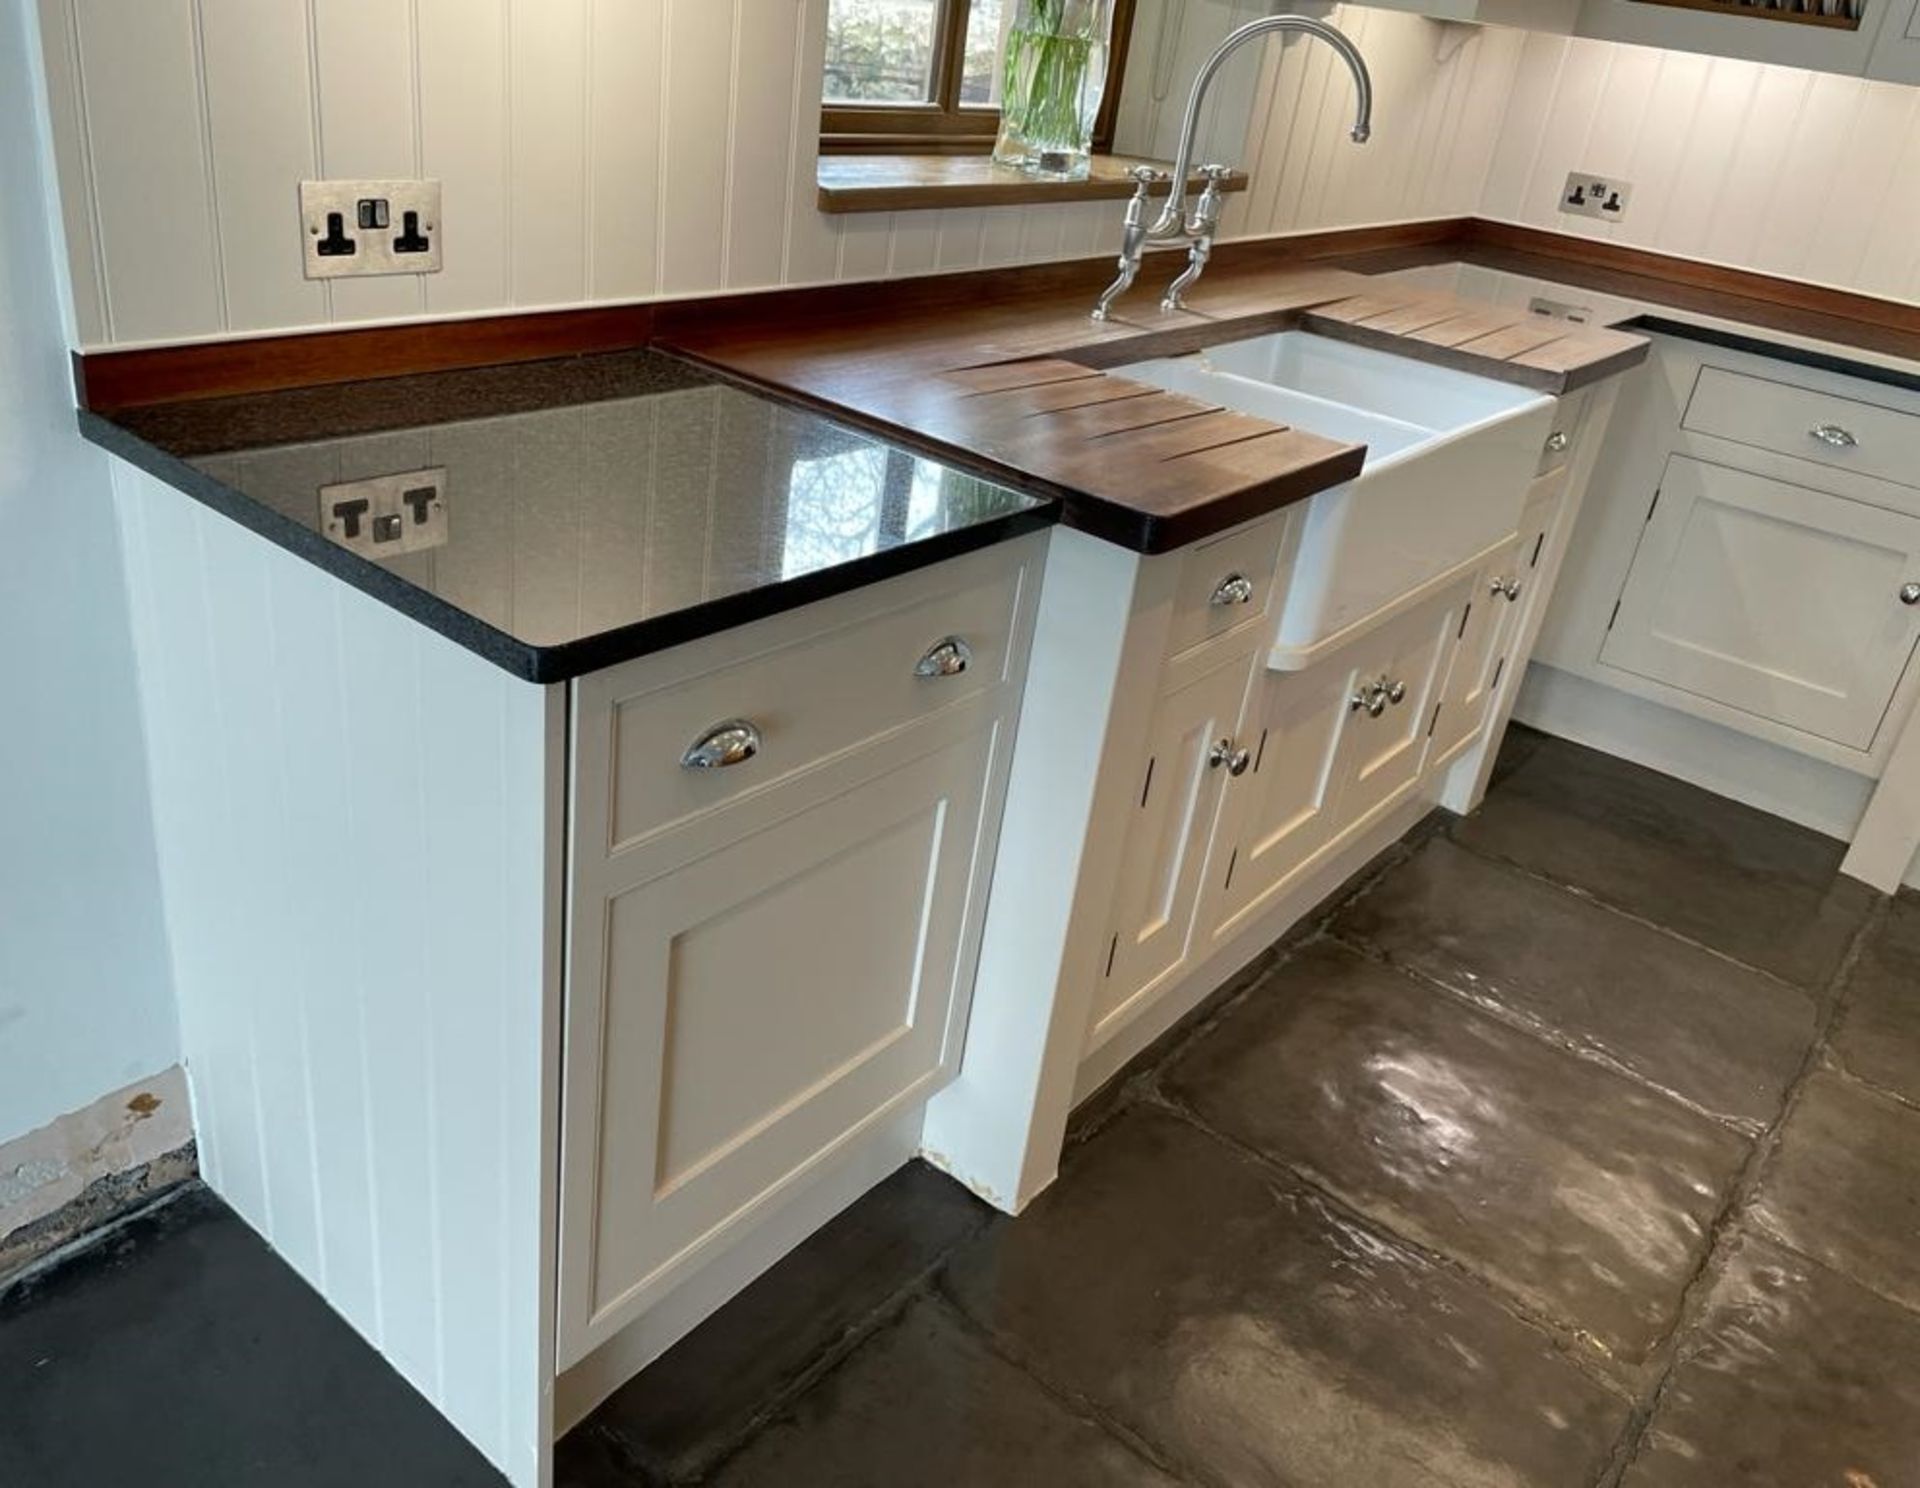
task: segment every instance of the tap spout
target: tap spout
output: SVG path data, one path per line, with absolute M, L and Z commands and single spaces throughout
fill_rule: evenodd
M 1227 57 L 1247 43 L 1269 34 L 1292 32 L 1314 37 L 1331 46 L 1346 64 L 1353 77 L 1357 96 L 1356 117 L 1349 134 L 1354 143 L 1364 143 L 1370 136 L 1373 88 L 1365 61 L 1355 44 L 1339 29 L 1311 17 L 1284 14 L 1253 20 L 1229 34 L 1203 65 L 1196 76 L 1189 95 L 1168 198 L 1150 233 L 1157 240 L 1181 235 L 1185 226 L 1187 185 L 1202 107 L 1212 80 Z

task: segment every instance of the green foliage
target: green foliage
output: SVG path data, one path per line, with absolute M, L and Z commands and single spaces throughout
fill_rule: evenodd
M 824 96 L 829 100 L 860 102 L 926 102 L 929 96 L 936 7 L 930 0 L 836 0 L 829 6 Z

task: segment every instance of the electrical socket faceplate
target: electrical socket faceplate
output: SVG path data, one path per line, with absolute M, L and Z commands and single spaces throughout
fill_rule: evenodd
M 449 537 L 446 467 L 432 467 L 319 487 L 319 515 L 322 529 L 334 542 L 364 557 L 381 559 L 445 545 Z
M 299 190 L 305 277 L 315 279 L 355 276 L 435 273 L 442 268 L 441 181 L 430 180 L 351 180 L 301 181 Z
M 1530 313 L 1548 318 L 1562 320 L 1577 324 L 1588 324 L 1592 319 L 1592 310 L 1586 306 L 1535 295 L 1529 300 L 1528 309 Z
M 1631 184 L 1618 179 L 1601 177 L 1589 173 L 1573 172 L 1568 175 L 1559 202 L 1560 212 L 1610 221 L 1618 221 L 1624 218 L 1631 194 Z

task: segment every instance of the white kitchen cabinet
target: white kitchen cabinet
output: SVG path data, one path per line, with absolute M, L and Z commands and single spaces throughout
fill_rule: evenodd
M 1654 357 L 1621 399 L 1621 417 L 1578 527 L 1536 655 L 1563 676 L 1530 680 L 1520 716 L 1551 731 L 1562 730 L 1840 836 L 1858 814 L 1859 777 L 1879 777 L 1920 684 L 1920 670 L 1907 665 L 1920 624 L 1920 607 L 1900 603 L 1901 588 L 1920 579 L 1913 548 L 1920 507 L 1920 393 L 1833 370 L 1668 334 L 1654 337 Z M 1620 732 L 1598 732 L 1599 687 L 1658 706 L 1612 711 Z
M 1337 768 L 1344 774 L 1340 812 L 1340 831 L 1359 831 L 1411 795 L 1419 785 L 1426 756 L 1433 710 L 1468 597 L 1464 585 L 1425 602 L 1355 647 L 1350 707 L 1358 701 Z M 1385 696 L 1384 710 L 1376 701 Z
M 1602 663 L 1855 750 L 1869 750 L 1920 635 L 1920 604 L 1901 602 L 1902 587 L 1920 579 L 1920 518 L 1761 475 L 1675 454 L 1668 464 L 1601 652 Z
M 1427 722 L 1464 607 L 1465 587 L 1460 587 L 1419 605 L 1329 659 L 1301 672 L 1260 669 L 1239 738 L 1252 755 L 1246 777 L 1229 784 L 1211 869 L 1213 877 L 1202 916 L 1210 946 L 1228 939 L 1278 900 L 1333 847 L 1410 797 L 1421 780 L 1427 748 Z
M 1202 875 L 1221 799 L 1235 772 L 1245 773 L 1251 757 L 1236 737 L 1249 671 L 1249 654 L 1241 648 L 1210 670 L 1168 693 L 1156 708 L 1138 792 L 1126 833 L 1105 963 L 1094 1003 L 1090 1036 L 1096 1041 L 1105 1037 L 1185 959 L 1202 886 Z
M 1571 29 L 1580 9 L 1580 0 L 1371 0 L 1370 8 L 1410 11 L 1440 21 L 1520 27 L 1563 34 Z
M 560 1196 L 559 1363 L 564 1370 L 627 1326 L 807 1183 L 812 1174 L 903 1109 L 920 1104 L 957 1072 L 1033 604 L 1036 548 L 1016 542 L 935 567 L 859 594 L 584 677 L 576 685 L 570 950 Z M 682 758 L 716 739 L 729 762 L 693 769 Z
M 1634 0 L 1583 0 L 1575 28 L 1577 35 L 1644 46 L 1739 58 L 1777 65 L 1858 76 L 1865 73 L 1886 8 L 1894 0 L 1866 0 L 1866 15 L 1854 29 L 1769 18 L 1754 10 L 1731 6 L 1723 12 Z
M 1530 533 L 1503 545 L 1475 576 L 1461 615 L 1454 652 L 1447 679 L 1430 721 L 1431 757 L 1436 766 L 1452 761 L 1473 739 L 1485 720 L 1491 699 L 1504 671 L 1509 643 L 1516 632 L 1521 600 L 1526 596 L 1528 574 L 1522 571 L 1524 554 L 1535 546 Z
M 1337 834 L 1343 779 L 1339 766 L 1340 745 L 1349 717 L 1356 672 L 1349 658 L 1340 655 L 1300 673 L 1258 670 L 1244 735 L 1252 756 L 1247 776 L 1233 784 L 1232 822 L 1223 822 L 1224 852 L 1218 854 L 1217 899 L 1209 917 L 1214 937 L 1229 932 L 1293 878 Z

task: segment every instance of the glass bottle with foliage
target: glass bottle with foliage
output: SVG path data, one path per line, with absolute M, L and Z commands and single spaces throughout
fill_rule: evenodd
M 1087 177 L 1094 123 L 1104 91 L 1114 0 L 1016 0 L 1004 47 L 1001 125 L 993 156 L 996 162 L 1062 180 Z

